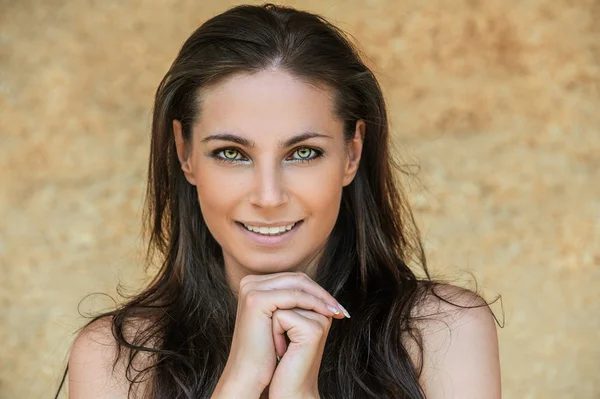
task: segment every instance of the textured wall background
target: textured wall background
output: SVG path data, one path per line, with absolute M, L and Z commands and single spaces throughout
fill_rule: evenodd
M 411 181 L 411 197 L 423 230 L 432 270 L 461 278 L 470 270 L 489 296 L 503 294 L 507 326 L 500 331 L 504 398 L 600 398 L 600 9 L 598 0 L 501 0 L 303 1 L 291 4 L 324 14 L 357 38 L 379 76 L 389 103 L 396 143 L 407 162 L 420 164 L 419 181 Z M 169 1 L 147 0 L 60 1 L 0 0 L 0 343 L 0 398 L 48 398 L 55 389 L 75 331 L 84 321 L 75 311 L 78 303 L 86 294 L 99 291 L 113 294 L 119 279 L 135 288 L 143 279 L 140 261 L 140 214 L 147 157 L 151 106 L 154 90 L 185 39 L 202 21 L 236 3 L 221 1 Z M 83 311 L 111 305 L 96 299 L 84 303 Z

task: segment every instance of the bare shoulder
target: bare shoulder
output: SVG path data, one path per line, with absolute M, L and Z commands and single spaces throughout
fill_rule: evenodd
M 499 353 L 495 318 L 484 299 L 471 291 L 451 285 L 437 285 L 432 293 L 427 294 L 419 304 L 413 309 L 414 325 L 422 338 L 423 355 L 419 357 L 418 348 L 413 341 L 405 343 L 416 365 L 423 367 L 419 381 L 427 397 L 431 399 L 442 398 L 484 398 L 496 399 L 501 398 Z
M 126 377 L 127 355 L 118 357 L 118 345 L 112 333 L 112 317 L 106 316 L 95 321 L 83 329 L 77 336 L 72 346 L 69 359 L 69 377 L 68 382 L 69 398 L 74 399 L 86 398 L 93 399 L 127 399 L 130 383 Z M 149 358 L 138 356 L 135 364 L 137 369 L 141 366 L 149 364 Z M 134 332 L 139 326 L 139 321 L 137 325 L 130 324 L 126 331 L 126 337 Z

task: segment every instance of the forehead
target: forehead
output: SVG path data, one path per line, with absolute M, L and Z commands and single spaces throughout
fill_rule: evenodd
M 301 131 L 317 131 L 333 135 L 342 133 L 343 122 L 333 113 L 333 95 L 330 89 L 310 84 L 286 72 L 278 70 L 269 70 L 250 74 L 237 74 L 203 90 L 201 94 L 201 108 L 198 123 L 198 129 L 201 136 L 205 136 L 220 130 L 238 132 L 259 141 L 263 138 L 288 136 Z

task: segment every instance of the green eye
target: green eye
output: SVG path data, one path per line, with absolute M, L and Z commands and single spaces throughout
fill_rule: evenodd
M 241 151 L 235 148 L 220 148 L 212 151 L 209 156 L 221 162 L 229 164 L 246 164 L 252 162 L 245 157 Z M 297 163 L 308 163 L 323 156 L 323 151 L 321 150 L 309 147 L 299 147 L 294 152 L 290 161 Z
M 310 155 L 312 150 L 309 148 L 303 148 L 298 150 L 297 151 L 297 152 L 301 159 L 302 158 L 308 158 Z
M 214 150 L 208 155 L 211 157 L 222 163 L 232 164 L 247 163 L 248 160 L 244 157 L 241 151 L 233 147 L 228 148 L 223 148 Z
M 238 154 L 238 151 L 233 149 L 227 149 L 223 150 L 223 154 L 224 154 L 226 159 L 235 159 L 237 154 Z
M 295 150 L 293 156 L 292 161 L 299 163 L 307 163 L 311 162 L 316 159 L 321 157 L 323 155 L 323 151 L 309 147 L 302 147 Z

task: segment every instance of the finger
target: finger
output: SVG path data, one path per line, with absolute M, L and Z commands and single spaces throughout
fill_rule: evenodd
M 277 332 L 276 334 L 274 326 L 272 330 L 274 344 L 276 353 L 278 360 L 284 355 L 287 350 L 287 341 L 286 341 L 284 333 Z
M 288 309 L 299 308 L 308 310 L 312 310 L 328 317 L 338 316 L 328 307 L 329 305 L 319 298 L 308 293 L 300 289 L 275 289 L 271 290 L 254 290 L 245 295 L 244 299 L 244 305 L 254 309 L 258 309 L 270 318 L 272 318 L 274 312 L 279 309 Z
M 286 332 L 291 343 L 306 344 L 312 344 L 315 349 L 319 347 L 321 343 L 328 334 L 331 318 L 327 318 L 314 312 L 291 310 L 277 310 L 273 316 L 273 331 L 274 337 L 277 337 L 278 342 L 281 343 L 281 338 L 285 339 Z
M 298 288 L 308 293 L 321 299 L 328 304 L 334 307 L 333 311 L 337 318 L 343 318 L 346 312 L 336 299 L 326 290 L 314 281 L 307 275 L 301 272 L 286 272 L 267 275 L 257 276 L 253 275 L 244 277 L 240 287 L 240 292 L 242 295 L 252 290 L 265 290 L 288 289 Z
M 293 308 L 291 310 L 300 315 L 306 318 L 319 322 L 323 327 L 327 327 L 328 329 L 331 324 L 332 318 L 328 317 L 316 312 L 299 308 Z
M 332 317 L 327 317 L 313 311 L 306 310 L 298 308 L 292 309 L 292 311 L 304 317 L 315 321 L 321 324 L 321 325 L 325 331 L 325 336 L 327 336 L 331 327 L 332 321 Z M 325 344 L 325 340 L 322 340 L 321 345 L 321 352 L 323 349 Z
M 272 273 L 260 275 L 247 275 L 243 277 L 240 281 L 240 285 L 242 285 L 247 282 L 258 281 L 266 280 L 270 279 L 284 275 L 292 275 L 298 273 L 296 272 L 278 272 L 276 273 Z

